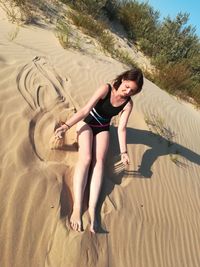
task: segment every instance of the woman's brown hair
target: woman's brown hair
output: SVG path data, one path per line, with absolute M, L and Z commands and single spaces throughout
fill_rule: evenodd
M 114 80 L 113 85 L 116 90 L 118 89 L 122 82 L 122 80 L 126 80 L 135 81 L 138 87 L 136 92 L 135 93 L 135 94 L 139 93 L 142 89 L 143 83 L 143 74 L 141 70 L 142 69 L 137 68 L 133 68 L 133 69 L 126 71 L 117 76 Z

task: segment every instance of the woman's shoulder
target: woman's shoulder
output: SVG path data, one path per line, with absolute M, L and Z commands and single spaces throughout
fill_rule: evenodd
M 101 93 L 102 97 L 100 98 L 104 99 L 110 92 L 112 88 L 110 84 L 108 83 L 105 84 L 101 86 L 100 86 L 98 90 L 102 92 Z
M 130 109 L 130 111 L 133 107 L 133 99 L 132 101 L 131 97 L 127 99 L 127 102 L 124 108 L 125 109 Z
M 106 85 L 109 91 L 113 90 L 112 89 L 112 84 L 108 83 L 106 83 Z

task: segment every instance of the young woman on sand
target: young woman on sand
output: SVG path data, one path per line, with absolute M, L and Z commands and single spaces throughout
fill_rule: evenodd
M 126 71 L 116 77 L 111 84 L 106 84 L 100 87 L 94 94 L 84 107 L 69 119 L 60 127 L 55 130 L 55 137 L 58 142 L 62 139 L 66 131 L 68 130 L 77 123 L 77 130 L 79 149 L 79 157 L 73 179 L 73 194 L 74 196 L 73 211 L 70 218 L 70 222 L 71 228 L 77 231 L 82 231 L 82 203 L 85 187 L 87 183 L 89 169 L 91 168 L 91 176 L 88 211 L 90 218 L 90 231 L 94 233 L 97 231 L 96 210 L 97 203 L 99 196 L 102 182 L 104 162 L 109 143 L 109 129 L 111 118 L 119 113 L 120 113 L 120 118 L 118 128 L 118 135 L 121 159 L 121 160 L 125 165 L 129 163 L 129 158 L 127 153 L 126 134 L 126 128 L 129 116 L 132 110 L 133 103 L 130 97 L 142 91 L 143 81 L 143 75 L 141 69 L 135 68 L 128 71 Z

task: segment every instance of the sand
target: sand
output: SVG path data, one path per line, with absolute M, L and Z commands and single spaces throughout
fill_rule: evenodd
M 72 204 L 72 186 L 74 167 L 78 158 L 75 127 L 72 127 L 65 137 L 65 144 L 61 150 L 51 149 L 50 142 L 56 121 L 65 120 L 84 105 L 98 86 L 110 81 L 118 74 L 126 69 L 124 65 L 100 53 L 92 55 L 69 49 L 63 49 L 51 28 L 34 26 L 20 26 L 17 36 L 12 40 L 11 36 L 17 26 L 8 21 L 5 14 L 1 9 L 0 16 L 0 96 L 1 117 L 0 132 L 1 148 L 0 152 L 1 168 L 0 191 L 0 263 L 1 267 L 107 267 L 200 267 L 200 211 L 199 207 L 200 193 L 200 113 L 195 108 L 176 99 L 146 79 L 142 93 L 133 98 L 134 108 L 129 121 L 127 131 L 128 152 L 130 157 L 130 165 L 125 169 L 120 162 L 116 128 L 117 118 L 113 123 L 111 130 L 111 140 L 106 162 L 103 185 L 98 207 L 98 217 L 101 227 L 101 232 L 94 235 L 90 233 L 87 207 L 85 207 L 83 218 L 84 232 L 78 234 L 65 226 L 65 219 L 69 216 Z M 162 128 L 168 129 L 164 132 L 173 133 L 171 140 L 150 131 L 145 118 L 151 119 L 155 118 L 157 125 L 162 117 Z

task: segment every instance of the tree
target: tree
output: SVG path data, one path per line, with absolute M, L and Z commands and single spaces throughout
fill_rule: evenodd
M 177 62 L 184 59 L 187 59 L 193 51 L 194 43 L 198 42 L 198 38 L 195 34 L 195 28 L 190 25 L 186 26 L 189 18 L 189 14 L 185 13 L 178 13 L 175 19 L 173 21 L 168 15 L 164 20 L 158 32 L 158 35 L 156 45 L 157 48 L 154 54 L 155 57 L 158 56 L 162 58 L 164 57 L 167 62 Z
M 142 38 L 148 39 L 151 33 L 152 32 L 156 29 L 159 16 L 159 12 L 158 11 L 154 11 L 154 9 L 146 3 L 140 3 L 136 1 L 122 1 L 120 5 L 119 4 L 118 15 L 119 19 L 127 31 L 130 38 L 135 42 Z

